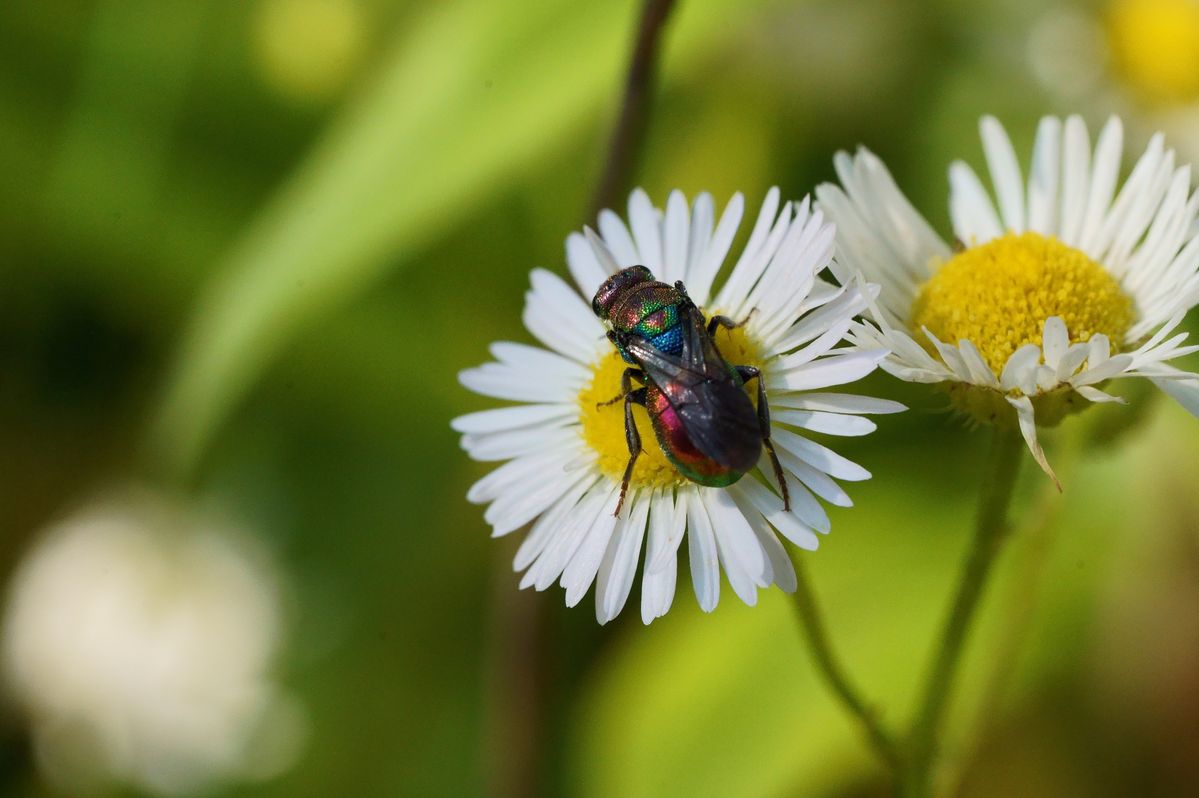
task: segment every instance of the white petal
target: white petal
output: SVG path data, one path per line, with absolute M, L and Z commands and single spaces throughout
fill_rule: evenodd
M 871 414 L 888 414 L 901 412 L 907 409 L 905 405 L 894 401 L 858 395 L 841 393 L 785 393 L 771 399 L 771 404 L 802 410 L 816 410 L 840 413 Z
M 1113 377 L 1125 371 L 1132 366 L 1132 357 L 1128 355 L 1118 355 L 1108 359 L 1098 366 L 1091 367 L 1088 363 L 1088 367 L 1071 378 L 1070 383 L 1076 387 L 1083 385 L 1094 384 Z
M 568 607 L 573 607 L 581 600 L 595 579 L 604 555 L 608 548 L 618 520 L 614 513 L 619 496 L 617 491 L 606 501 L 582 541 L 561 574 L 560 583 L 566 590 L 565 602 Z
M 461 371 L 458 375 L 459 381 L 464 387 L 479 394 L 505 400 L 541 403 L 560 403 L 581 388 L 582 384 L 570 384 L 561 378 L 552 380 L 543 378 L 497 363 L 489 363 L 482 366 Z
M 1028 186 L 1028 229 L 1047 235 L 1056 232 L 1061 148 L 1061 122 L 1055 117 L 1044 117 L 1039 124 L 1033 153 Z
M 950 192 L 950 214 L 955 235 L 965 246 L 978 246 L 1002 235 L 1003 230 L 990 199 L 977 175 L 964 163 L 959 161 L 952 163 L 949 170 Z
M 779 450 L 778 454 L 783 467 L 790 472 L 819 497 L 836 506 L 845 507 L 853 507 L 853 502 L 843 488 L 825 473 L 816 469 L 784 450 Z
M 527 329 L 545 345 L 582 364 L 589 364 L 594 358 L 603 340 L 604 328 L 584 299 L 558 276 L 543 269 L 534 269 L 530 274 L 532 289 L 527 293 L 522 319 Z
M 484 518 L 493 528 L 492 537 L 500 537 L 522 527 L 539 516 L 577 485 L 593 478 L 588 472 L 577 472 L 573 474 L 550 472 L 529 485 L 527 492 L 520 490 L 512 490 L 498 497 L 485 511 Z
M 958 342 L 958 352 L 968 371 L 974 384 L 997 390 L 1000 386 L 999 380 L 983 358 L 980 352 L 972 341 L 964 339 Z
M 1087 208 L 1090 183 L 1090 144 L 1086 127 L 1080 117 L 1073 115 L 1066 120 L 1065 128 L 1063 160 L 1063 177 L 1061 203 L 1061 227 L 1058 235 L 1062 242 L 1079 248 L 1079 237 Z
M 1078 370 L 1087 359 L 1090 353 L 1090 347 L 1085 343 L 1077 343 L 1069 347 L 1065 356 L 1060 359 L 1056 371 L 1056 377 L 1059 382 L 1068 381 Z
M 752 606 L 756 605 L 758 585 L 765 586 L 765 555 L 747 522 L 729 498 L 729 502 L 733 508 L 732 513 L 740 522 L 735 526 L 726 526 L 714 515 L 706 491 L 700 492 L 711 521 L 719 562 L 734 592 L 745 604 Z M 752 574 L 739 555 L 752 549 L 757 551 L 758 567 Z
M 1075 389 L 1075 391 L 1089 401 L 1096 403 L 1108 403 L 1127 404 L 1126 400 L 1121 397 L 1110 395 L 1105 392 L 1090 386 L 1082 386 Z
M 690 287 L 697 279 L 700 265 L 703 261 L 711 241 L 714 219 L 714 205 L 712 195 L 704 191 L 696 197 L 691 210 L 691 217 L 687 250 L 687 263 L 683 280 Z M 700 302 L 696 295 L 692 293 L 692 298 Z M 707 300 L 706 294 L 703 301 Z
M 892 176 L 880 159 L 864 147 L 855 160 L 858 184 L 865 192 L 857 200 L 871 203 L 872 219 L 878 226 L 885 245 L 895 253 L 898 262 L 911 277 L 921 281 L 928 276 L 930 262 L 948 257 L 949 250 L 936 234 L 928 223 L 914 208 L 896 184 Z
M 1006 132 L 993 116 L 984 116 L 980 123 L 980 131 L 986 158 L 998 199 L 1004 225 L 1007 230 L 1022 232 L 1025 228 L 1024 201 L 1024 189 L 1020 170 L 1014 149 Z
M 1089 347 L 1088 366 L 1093 368 L 1107 361 L 1110 356 L 1110 342 L 1106 335 L 1100 334 L 1096 334 L 1087 342 Z
M 502 432 L 466 435 L 461 438 L 461 446 L 473 459 L 486 462 L 490 461 L 507 460 L 541 451 L 550 450 L 562 451 L 572 449 L 579 439 L 579 432 L 576 426 L 555 426 L 546 425 L 533 429 L 511 430 Z
M 656 491 L 651 499 L 648 538 L 642 584 L 641 611 L 643 622 L 647 624 L 666 613 L 672 604 L 677 580 L 677 562 L 675 553 L 672 549 L 668 560 L 656 570 L 650 569 L 650 564 L 657 559 L 659 554 L 668 544 L 667 540 L 675 525 L 675 506 L 670 491 Z
M 723 489 L 701 489 L 700 493 L 713 526 L 723 562 L 731 557 L 735 559 L 756 585 L 764 587 L 770 582 L 766 577 L 768 570 L 765 554 L 757 540 L 753 535 L 746 518 L 727 491 Z
M 829 328 L 814 340 L 802 348 L 790 354 L 780 357 L 774 365 L 778 372 L 786 372 L 806 364 L 827 353 L 844 340 L 852 322 L 852 317 L 844 317 L 832 322 Z
M 838 297 L 813 312 L 808 314 L 788 328 L 781 339 L 771 347 L 776 352 L 790 351 L 812 340 L 828 329 L 835 321 L 856 315 L 865 309 L 867 305 L 866 299 L 857 291 L 849 291 L 843 287 L 838 289 Z
M 974 383 L 974 376 L 958 348 L 940 340 L 925 326 L 922 331 L 934 346 L 945 365 L 958 381 Z
M 610 275 L 619 271 L 621 267 L 616 257 L 602 237 L 589 227 L 585 225 L 583 235 L 586 243 L 598 267 L 604 275 Z M 596 283 L 590 291 L 584 290 L 584 296 L 593 296 L 600 283 Z
M 637 189 L 630 195 L 629 206 L 629 215 L 630 225 L 640 258 L 639 262 L 656 275 L 661 274 L 663 268 L 661 234 L 660 230 L 661 224 L 658 212 L 653 206 L 647 194 L 642 189 Z
M 1168 190 L 1174 169 L 1175 156 L 1173 151 L 1163 151 L 1160 135 L 1152 139 L 1148 149 L 1136 166 L 1109 212 L 1096 246 L 1100 249 L 1090 255 L 1098 258 L 1119 279 L 1127 271 L 1129 255 L 1140 240 L 1154 218 L 1162 198 Z
M 1021 433 L 1035 460 L 1042 469 L 1054 482 L 1060 491 L 1061 485 L 1048 463 L 1043 450 L 1037 439 L 1036 425 L 1032 401 L 1026 396 L 1006 397 L 1008 402 L 1015 408 Z
M 658 279 L 668 284 L 672 284 L 677 281 L 685 280 L 687 274 L 690 216 L 686 200 L 680 191 L 674 189 L 668 198 L 663 226 L 663 260 L 661 272 L 655 272 Z
M 757 221 L 743 252 L 736 262 L 726 282 L 712 304 L 728 314 L 738 316 L 743 313 L 743 306 L 750 291 L 763 272 L 781 243 L 789 228 L 792 211 L 791 203 L 785 203 L 781 212 L 776 215 L 779 201 L 779 190 L 774 186 L 766 196 Z
M 529 404 L 485 410 L 464 415 L 451 420 L 451 427 L 456 431 L 462 433 L 480 433 L 501 431 L 537 425 L 566 417 L 576 417 L 579 410 L 576 405 L 565 403 L 553 404 Z
M 522 589 L 531 585 L 542 592 L 557 580 L 593 527 L 604 513 L 604 507 L 616 494 L 616 486 L 604 479 L 592 487 L 582 498 L 567 518 L 561 529 L 554 535 L 521 580 Z
M 744 199 L 742 194 L 738 193 L 731 198 L 723 213 L 711 241 L 691 276 L 691 281 L 687 284 L 688 290 L 694 301 L 701 306 L 706 306 L 711 295 L 711 290 L 716 276 L 727 255 L 744 213 Z
M 826 535 L 831 529 L 831 522 L 823 507 L 806 487 L 799 483 L 793 474 L 788 473 L 789 469 L 784 466 L 783 475 L 787 483 L 790 511 L 803 525 Z M 778 488 L 774 473 L 767 457 L 764 453 L 758 467 L 773 487 Z M 780 461 L 784 463 L 790 452 L 784 451 L 779 453 Z
M 791 452 L 805 462 L 835 478 L 851 481 L 862 481 L 870 478 L 870 472 L 842 456 L 823 446 L 784 429 L 772 430 L 772 437 L 775 443 Z
M 701 610 L 711 612 L 717 606 L 720 590 L 719 561 L 713 529 L 702 499 L 697 494 L 687 505 L 687 534 L 690 565 L 694 590 Z
M 627 500 L 632 509 L 621 520 L 601 563 L 596 585 L 596 615 L 599 623 L 604 624 L 616 617 L 625 605 L 635 577 L 637 564 L 646 530 L 646 523 L 652 498 L 646 493 L 636 493 Z
M 817 550 L 820 541 L 815 532 L 804 524 L 793 514 L 784 510 L 781 498 L 753 479 L 742 479 L 728 488 L 740 504 L 752 504 L 776 530 L 795 545 L 806 550 Z
M 663 547 L 650 562 L 648 567 L 654 571 L 666 567 L 668 563 L 674 563 L 676 559 L 678 550 L 685 535 L 686 527 L 687 504 L 694 499 L 695 489 L 684 489 L 676 491 L 673 500 L 673 510 L 669 514 L 672 524 L 664 538 Z
M 1153 379 L 1152 382 L 1182 405 L 1192 415 L 1199 417 L 1199 375 L 1191 375 L 1183 378 L 1180 371 L 1173 379 Z
M 749 330 L 760 340 L 766 342 L 775 341 L 803 312 L 818 272 L 829 266 L 834 251 L 835 225 L 825 221 L 822 211 L 809 212 L 810 199 L 805 197 L 789 234 L 774 257 L 767 270 L 751 294 L 745 305 L 747 309 L 757 308 L 759 312 L 751 317 Z
M 494 500 L 515 486 L 529 481 L 539 476 L 543 472 L 562 471 L 563 464 L 573 457 L 574 452 L 553 450 L 538 453 L 510 461 L 495 469 L 472 485 L 467 494 L 467 500 L 472 503 L 486 503 Z
M 1090 189 L 1082 227 L 1079 236 L 1079 247 L 1088 253 L 1097 245 L 1102 226 L 1113 197 L 1118 180 L 1120 163 L 1123 151 L 1123 130 L 1119 119 L 1112 115 L 1102 130 L 1096 144 Z
M 796 426 L 816 432 L 838 436 L 860 436 L 868 434 L 877 429 L 877 425 L 868 419 L 859 416 L 817 411 L 791 410 L 775 410 L 770 413 L 772 421 Z
M 796 576 L 791 561 L 777 536 L 758 510 L 739 494 L 733 494 L 734 499 L 753 531 L 766 555 L 769 572 L 769 580 L 780 587 L 784 592 L 793 593 L 797 586 Z
M 1084 252 L 1103 263 L 1118 279 L 1122 275 L 1126 257 L 1142 234 L 1160 200 L 1160 193 L 1164 192 L 1173 158 L 1167 159 L 1164 150 L 1163 138 L 1160 133 L 1152 138 L 1146 150 L 1138 160 L 1107 213 L 1098 233 Z
M 1042 355 L 1041 348 L 1035 344 L 1030 343 L 1020 347 L 1010 356 L 1002 371 L 1000 381 L 1002 390 L 1007 391 L 1018 389 L 1027 394 L 1035 393 L 1035 372 Z
M 769 387 L 786 390 L 808 390 L 829 387 L 853 382 L 873 372 L 888 353 L 884 350 L 859 350 L 853 352 L 826 357 L 783 374 L 769 376 L 767 383 Z
M 600 233 L 607 248 L 615 258 L 617 266 L 621 268 L 633 265 L 639 265 L 641 262 L 631 235 L 623 220 L 614 212 L 610 210 L 605 210 L 600 213 L 598 221 Z
M 581 498 L 595 487 L 600 478 L 596 475 L 581 482 L 564 493 L 551 508 L 539 517 L 517 551 L 513 563 L 514 570 L 518 572 L 523 571 L 531 565 L 560 534 L 566 534 L 568 525 Z
M 583 295 L 587 297 L 593 296 L 600 285 L 611 272 L 601 265 L 592 246 L 582 234 L 573 233 L 568 236 L 566 243 L 566 256 L 568 267 L 572 276 Z
M 1051 368 L 1056 369 L 1060 360 L 1066 353 L 1069 346 L 1069 338 L 1065 323 L 1061 317 L 1051 316 L 1044 323 L 1043 332 L 1042 350 L 1045 364 Z

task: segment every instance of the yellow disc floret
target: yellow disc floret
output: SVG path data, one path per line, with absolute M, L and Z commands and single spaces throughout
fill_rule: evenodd
M 625 433 L 624 401 L 608 402 L 621 395 L 621 376 L 629 366 L 614 348 L 595 363 L 593 380 L 578 396 L 580 419 L 584 441 L 599 455 L 598 466 L 603 473 L 615 480 L 621 479 L 629 457 Z M 685 485 L 687 481 L 668 460 L 657 442 L 646 409 L 634 406 L 633 417 L 642 442 L 642 452 L 637 461 L 630 483 L 631 487 L 668 487 Z M 716 332 L 718 350 L 729 364 L 762 366 L 758 349 L 741 328 L 726 330 L 722 328 Z M 752 385 L 751 398 L 756 401 L 756 386 Z M 634 382 L 634 390 L 640 383 Z
M 1187 102 L 1199 96 L 1199 4 L 1193 0 L 1114 0 L 1108 15 L 1108 36 L 1117 65 L 1132 85 L 1149 100 L 1161 102 Z
M 910 322 L 918 340 L 926 339 L 920 331 L 925 327 L 940 340 L 953 345 L 966 338 L 977 346 L 989 367 L 999 375 L 1010 356 L 1020 347 L 1031 342 L 1041 346 L 1044 323 L 1051 315 L 1063 318 L 1072 343 L 1089 340 L 1094 334 L 1105 333 L 1116 350 L 1133 320 L 1133 303 L 1110 274 L 1081 251 L 1038 233 L 1010 233 L 981 245 L 967 248 L 950 259 L 922 288 L 914 305 Z

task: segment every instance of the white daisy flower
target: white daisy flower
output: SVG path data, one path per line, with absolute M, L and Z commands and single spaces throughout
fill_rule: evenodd
M 597 619 L 604 624 L 620 613 L 630 592 L 644 543 L 641 614 L 646 624 L 668 611 L 676 591 L 676 552 L 686 536 L 694 588 L 701 608 L 710 612 L 718 603 L 722 567 L 735 594 L 754 605 L 758 588 L 776 584 L 789 592 L 795 589 L 795 573 L 776 533 L 803 549 L 817 548 L 817 533 L 829 532 L 829 518 L 817 498 L 842 507 L 852 504 L 837 480 L 865 480 L 870 473 L 797 430 L 847 436 L 867 435 L 876 425 L 860 415 L 901 411 L 897 403 L 842 393 L 814 391 L 859 379 L 875 369 L 886 349 L 857 351 L 835 348 L 876 287 L 834 286 L 818 277 L 832 256 L 834 229 L 808 201 L 780 206 L 778 189 L 770 190 L 744 250 L 718 291 L 714 289 L 744 212 L 743 196 L 735 195 L 717 222 L 711 195 L 701 194 L 690 208 L 681 192 L 671 193 L 664 213 L 639 189 L 630 196 L 628 226 L 611 210 L 599 214 L 599 235 L 588 229 L 567 238 L 566 256 L 577 290 L 549 271 L 534 269 L 523 317 L 526 327 L 546 348 L 502 341 L 491 346 L 496 361 L 459 374 L 463 385 L 478 393 L 522 404 L 470 414 L 453 421 L 467 452 L 478 461 L 509 461 L 472 486 L 467 499 L 490 505 L 484 515 L 497 537 L 533 523 L 514 560 L 515 570 L 525 572 L 520 585 L 543 590 L 557 581 L 565 588 L 567 605 L 574 606 L 595 582 Z M 643 444 L 619 518 L 614 515 L 628 457 L 622 405 L 600 404 L 621 394 L 621 377 L 626 368 L 590 303 L 604 279 L 631 265 L 645 265 L 659 282 L 681 281 L 707 319 L 721 313 L 746 324 L 714 334 L 717 345 L 728 364 L 757 366 L 762 370 L 773 422 L 772 437 L 788 486 L 791 508 L 786 511 L 765 452 L 754 471 L 725 488 L 703 487 L 682 477 L 662 452 L 643 409 L 633 411 Z
M 865 351 L 892 350 L 881 366 L 899 378 L 914 382 L 947 383 L 953 406 L 986 423 L 1016 423 L 1039 465 L 1054 477 L 1037 439 L 1036 424 L 1051 425 L 1090 402 L 1122 402 L 1098 387 L 1110 379 L 1145 376 L 1199 416 L 1199 379 L 1166 363 L 1195 350 L 1176 329 L 1187 311 L 1199 301 L 1199 197 L 1190 194 L 1190 167 L 1178 167 L 1158 134 L 1121 186 L 1119 178 L 1123 141 L 1121 121 L 1112 117 L 1091 149 L 1087 128 L 1079 117 L 1041 119 L 1026 183 L 1009 137 L 994 117 L 981 120 L 981 137 L 999 209 L 969 166 L 957 161 L 949 169 L 951 217 L 957 248 L 943 241 L 906 199 L 881 161 L 866 149 L 834 159 L 841 186 L 826 184 L 817 189 L 818 201 L 840 228 L 838 260 L 832 269 L 843 282 L 858 274 L 883 285 L 870 323 L 855 323 L 850 336 Z
M 275 681 L 274 672 L 284 633 L 281 576 L 247 538 L 213 518 L 156 494 L 132 490 L 99 501 L 51 528 L 23 560 L 13 577 L 0 638 L 0 663 L 9 696 L 28 718 L 36 760 L 47 776 L 67 794 L 104 793 L 113 781 L 159 795 L 188 795 L 209 791 L 223 783 L 271 778 L 290 767 L 300 752 L 306 720 L 302 707 Z

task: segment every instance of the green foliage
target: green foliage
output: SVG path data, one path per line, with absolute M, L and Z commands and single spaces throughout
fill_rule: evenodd
M 581 225 L 617 105 L 638 6 L 633 0 L 410 3 L 364 0 L 353 5 L 370 34 L 343 94 L 298 105 L 261 68 L 255 22 L 261 3 L 17 0 L 0 6 L 0 340 L 0 527 L 0 568 L 8 575 L 36 532 L 98 486 L 130 478 L 188 483 L 199 499 L 223 504 L 260 533 L 293 581 L 293 628 L 279 670 L 309 710 L 313 737 L 297 769 L 275 782 L 231 789 L 241 795 L 495 795 L 492 751 L 516 755 L 500 696 L 524 695 L 502 677 L 506 655 L 524 655 L 539 735 L 528 780 L 550 796 L 875 794 L 883 777 L 853 726 L 829 699 L 801 647 L 787 598 L 774 589 L 746 609 L 728 591 L 712 616 L 698 612 L 683 565 L 673 611 L 646 630 L 636 615 L 637 590 L 619 621 L 599 630 L 588 608 L 562 609 L 560 591 L 517 597 L 512 540 L 494 541 L 464 491 L 488 469 L 460 453 L 448 419 L 491 403 L 458 387 L 456 371 L 484 360 L 490 340 L 531 340 L 520 324 L 521 298 L 534 265 L 564 273 L 563 237 Z M 1161 554 L 1194 537 L 1195 425 L 1169 401 L 1134 395 L 1135 408 L 1103 408 L 1049 435 L 1050 457 L 1072 448 L 1078 460 L 1060 500 L 1030 466 L 1023 475 L 1021 505 L 1030 533 L 1012 542 L 968 655 L 950 760 L 985 749 L 992 770 L 1016 772 L 1029 795 L 1043 773 L 1113 795 L 1137 793 L 1136 776 L 1177 752 L 1144 728 L 1187 728 L 1184 675 L 1127 693 L 1090 688 L 1105 667 L 1136 685 L 1155 684 L 1149 663 L 1191 661 L 1165 644 L 1185 635 L 1187 558 Z M 682 1 L 667 31 L 664 66 L 638 178 L 660 202 L 670 188 L 713 191 L 719 204 L 741 189 L 752 212 L 770 184 L 797 198 L 832 176 L 832 152 L 865 143 L 884 156 L 915 203 L 945 231 L 945 168 L 954 156 L 980 165 L 976 115 L 999 111 L 1027 144 L 1037 115 L 1054 105 L 1021 62 L 1040 4 Z M 833 532 L 807 560 L 839 653 L 889 723 L 904 721 L 971 522 L 985 435 L 961 429 L 936 394 L 877 374 L 860 388 L 913 406 L 846 452 L 876 475 L 852 491 L 857 507 L 832 512 Z M 983 738 L 971 736 L 1014 608 L 1029 597 L 1021 569 L 1042 557 L 1038 612 Z M 20 739 L 0 752 L 0 793 L 47 794 Z M 541 648 L 514 652 L 503 610 L 526 599 Z M 1129 631 L 1163 605 L 1181 630 L 1146 641 Z M 1124 627 L 1113 621 L 1111 585 L 1124 586 L 1120 607 L 1142 607 Z M 1130 126 L 1130 150 L 1146 138 Z

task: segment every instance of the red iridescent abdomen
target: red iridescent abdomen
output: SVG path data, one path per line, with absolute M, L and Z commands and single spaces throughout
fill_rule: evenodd
M 656 437 L 667 459 L 688 479 L 707 486 L 720 487 L 735 483 L 743 473 L 724 466 L 701 453 L 695 446 L 685 429 L 683 423 L 663 392 L 651 383 L 646 386 L 646 405 Z

